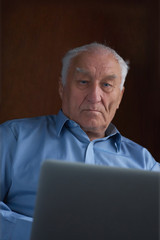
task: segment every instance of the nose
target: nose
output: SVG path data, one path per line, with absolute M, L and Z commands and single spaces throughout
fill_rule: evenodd
M 101 89 L 99 85 L 97 84 L 92 84 L 88 90 L 87 98 L 88 102 L 93 103 L 97 103 L 101 101 Z

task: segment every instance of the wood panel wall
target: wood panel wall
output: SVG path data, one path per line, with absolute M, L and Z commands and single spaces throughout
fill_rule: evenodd
M 2 0 L 1 5 L 1 50 L 2 54 L 1 63 L 1 89 L 0 122 L 12 119 L 37 116 L 47 114 L 55 114 L 61 106 L 60 99 L 58 95 L 58 81 L 60 76 L 61 66 L 61 59 L 67 50 L 88 43 L 95 41 L 108 44 L 116 50 L 126 60 L 130 60 L 130 70 L 125 85 L 126 89 L 121 106 L 116 115 L 114 122 L 122 134 L 148 148 L 156 159 L 160 162 L 160 149 L 159 145 L 160 123 L 159 97 L 160 87 L 160 72 L 159 68 L 160 62 L 160 33 L 159 29 L 160 25 L 159 17 L 160 9 L 158 0 L 151 1 L 149 0 L 114 0 L 110 1 L 104 0 L 83 0 L 79 1 L 65 0 L 54 1 L 50 0 Z

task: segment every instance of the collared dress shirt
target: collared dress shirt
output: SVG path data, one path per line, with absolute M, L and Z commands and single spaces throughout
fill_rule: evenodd
M 68 119 L 61 110 L 57 115 L 44 116 L 25 119 L 14 120 L 3 123 L 0 127 L 0 169 L 1 173 L 0 180 L 0 187 L 1 191 L 0 200 L 0 205 L 1 233 L 0 240 L 29 240 L 34 211 L 37 188 L 41 165 L 46 159 L 54 159 L 63 161 L 82 162 L 89 164 L 103 165 L 124 168 L 130 168 L 147 170 L 152 171 L 160 171 L 160 166 L 146 149 L 121 135 L 114 125 L 110 124 L 106 132 L 106 137 L 91 141 L 86 134 L 77 123 Z

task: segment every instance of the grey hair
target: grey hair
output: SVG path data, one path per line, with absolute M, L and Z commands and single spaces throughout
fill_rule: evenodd
M 113 49 L 109 47 L 99 43 L 91 43 L 80 47 L 69 50 L 65 55 L 62 60 L 62 69 L 61 74 L 62 84 L 65 85 L 68 72 L 69 67 L 71 63 L 71 60 L 78 55 L 83 52 L 88 51 L 93 51 L 101 49 L 106 51 L 109 53 L 113 54 L 113 55 L 118 62 L 121 68 L 121 75 L 122 79 L 120 87 L 122 91 L 122 89 L 124 85 L 125 80 L 129 69 L 128 62 L 125 62 L 121 56 Z

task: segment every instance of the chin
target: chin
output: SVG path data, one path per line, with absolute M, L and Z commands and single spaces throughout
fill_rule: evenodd
M 98 124 L 93 123 L 89 122 L 91 123 L 87 122 L 87 124 L 83 124 L 80 126 L 84 129 L 86 130 L 84 131 L 94 131 L 92 130 L 96 131 L 100 131 L 98 130 L 105 128 L 103 126 Z
M 84 129 L 104 129 L 106 127 L 106 123 L 103 118 L 104 117 L 98 116 L 94 116 L 94 117 L 90 115 L 86 115 L 84 116 L 85 115 L 81 116 L 78 120 L 77 118 L 77 123 Z

